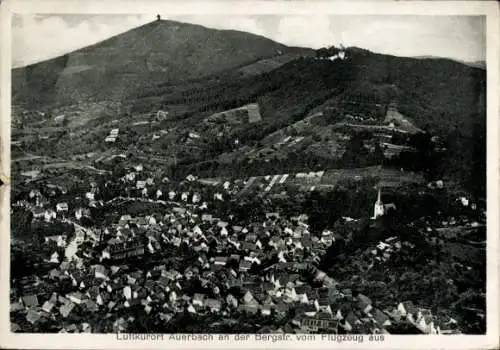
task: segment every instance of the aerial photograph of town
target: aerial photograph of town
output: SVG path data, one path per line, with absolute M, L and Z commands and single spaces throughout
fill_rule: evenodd
M 15 333 L 148 333 L 415 334 L 486 334 L 486 21 L 484 16 L 385 16 L 323 15 L 320 20 L 289 15 L 221 16 L 171 16 L 155 13 L 148 15 L 14 14 L 12 21 L 12 55 L 10 299 L 10 330 Z

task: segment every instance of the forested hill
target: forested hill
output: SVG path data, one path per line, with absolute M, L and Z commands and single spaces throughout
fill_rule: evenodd
M 196 119 L 199 114 L 204 115 L 254 102 L 259 103 L 263 117 L 263 123 L 249 131 L 259 139 L 276 130 L 299 120 L 316 111 L 334 110 L 329 123 L 334 124 L 343 115 L 348 113 L 381 119 L 385 114 L 387 105 L 392 101 L 397 101 L 399 111 L 412 120 L 422 129 L 441 138 L 448 149 L 444 161 L 436 165 L 446 175 L 480 185 L 484 189 L 485 180 L 486 128 L 486 71 L 447 59 L 421 59 L 384 55 L 357 48 L 347 48 L 347 59 L 333 61 L 309 57 L 299 58 L 263 74 L 250 76 L 241 75 L 237 70 L 173 90 L 170 86 L 160 86 L 150 93 L 129 101 L 136 112 L 148 112 L 174 105 L 190 106 L 192 118 L 179 120 L 179 126 Z
M 122 117 L 133 118 L 144 115 L 153 115 L 160 109 L 176 108 L 181 111 L 169 127 L 184 130 L 195 127 L 211 114 L 257 102 L 263 119 L 260 123 L 250 125 L 238 134 L 243 139 L 259 141 L 276 131 L 289 126 L 315 112 L 324 112 L 330 118 L 324 123 L 334 125 L 347 115 L 356 115 L 383 120 L 388 104 L 396 100 L 399 112 L 409 118 L 421 129 L 444 140 L 447 150 L 444 161 L 436 165 L 445 174 L 471 184 L 478 183 L 484 190 L 486 155 L 486 70 L 448 59 L 400 57 L 380 54 L 353 47 L 345 49 L 346 59 L 329 60 L 328 56 L 339 52 L 338 48 L 314 50 L 288 47 L 263 37 L 241 32 L 215 30 L 196 25 L 167 21 L 155 21 L 99 43 L 52 60 L 13 70 L 13 102 L 29 106 L 67 105 L 83 101 L 118 101 L 120 105 L 119 114 L 99 119 L 106 122 Z
M 13 102 L 37 106 L 55 104 L 67 104 L 89 99 L 98 100 L 113 98 L 123 98 L 131 91 L 139 91 L 144 88 L 162 82 L 174 83 L 205 76 L 249 63 L 259 59 L 290 53 L 312 53 L 311 49 L 291 48 L 261 36 L 239 31 L 212 29 L 197 25 L 166 20 L 158 20 L 133 29 L 98 43 L 56 58 L 13 70 Z

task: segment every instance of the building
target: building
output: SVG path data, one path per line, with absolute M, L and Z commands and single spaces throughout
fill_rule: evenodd
M 144 255 L 145 251 L 145 246 L 143 242 L 139 241 L 131 241 L 127 242 L 117 242 L 108 246 L 105 250 L 107 250 L 110 259 L 117 260 L 125 259 L 131 257 Z
M 66 211 L 68 211 L 68 204 L 66 203 L 58 203 L 56 206 L 56 210 L 59 212 Z
M 378 190 L 377 200 L 374 205 L 374 212 L 373 219 L 377 219 L 379 217 L 384 215 L 384 207 L 383 203 L 381 199 L 381 193 L 380 186 Z
M 156 119 L 157 121 L 161 121 L 166 120 L 168 116 L 168 112 L 167 111 L 159 110 L 158 110 L 156 115 Z

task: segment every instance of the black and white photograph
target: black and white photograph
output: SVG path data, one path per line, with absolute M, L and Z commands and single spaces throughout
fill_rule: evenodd
M 487 15 L 284 13 L 170 13 L 165 5 L 147 13 L 13 13 L 11 18 L 10 69 L 10 175 L 2 174 L 10 183 L 10 264 L 4 284 L 9 286 L 9 328 L 11 333 L 166 334 L 270 334 L 274 336 L 327 334 L 388 336 L 403 335 L 486 335 L 487 326 L 487 197 L 499 195 L 487 190 Z

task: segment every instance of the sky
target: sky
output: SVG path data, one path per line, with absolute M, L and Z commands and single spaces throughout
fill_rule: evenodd
M 383 15 L 241 15 L 234 16 L 222 15 L 176 15 L 160 14 L 162 18 L 197 24 L 212 28 L 240 30 L 264 36 L 287 45 L 317 48 L 333 45 L 356 46 L 376 52 L 402 56 L 433 56 L 444 57 L 471 62 L 486 60 L 486 20 L 484 16 L 445 16 Z M 17 14 L 13 16 L 12 29 L 12 61 L 14 67 L 22 66 L 58 56 L 100 41 L 156 19 L 156 14 L 124 15 L 75 15 Z

